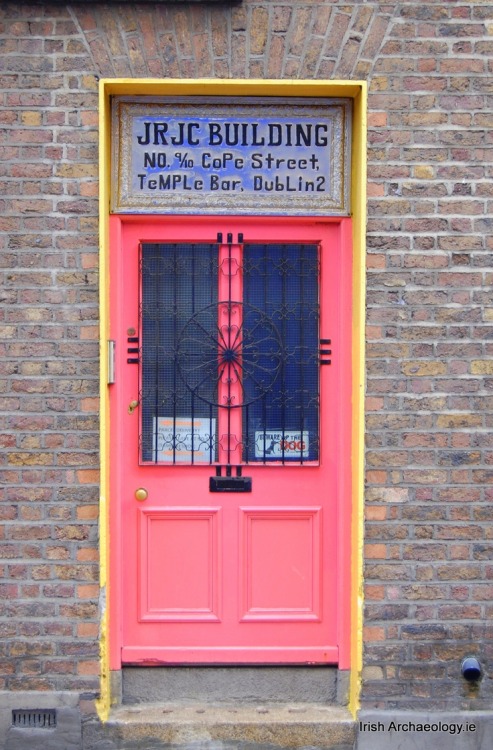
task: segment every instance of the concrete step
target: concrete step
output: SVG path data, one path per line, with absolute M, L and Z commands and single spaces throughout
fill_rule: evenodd
M 104 726 L 88 725 L 84 731 L 84 750 L 156 750 L 186 748 L 192 750 L 263 750 L 308 748 L 315 750 L 354 750 L 356 738 L 356 723 L 346 708 L 306 703 L 272 704 L 263 703 L 258 705 L 197 703 L 196 704 L 172 703 L 151 703 L 121 706 L 112 711 L 109 720 Z
M 125 667 L 121 673 L 121 683 L 113 692 L 120 695 L 119 703 L 130 704 L 153 702 L 208 703 L 228 702 L 242 704 L 251 703 L 314 703 L 343 706 L 347 705 L 349 673 L 332 666 L 279 666 L 186 666 Z

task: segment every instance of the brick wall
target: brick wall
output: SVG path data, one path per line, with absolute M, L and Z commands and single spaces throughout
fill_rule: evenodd
M 492 695 L 486 679 L 480 690 L 470 690 L 459 678 L 460 659 L 471 652 L 491 666 L 492 651 L 492 484 L 492 310 L 491 215 L 492 205 L 491 91 L 493 6 L 482 3 L 412 3 L 401 3 L 373 65 L 371 77 L 369 151 L 368 304 L 367 475 L 365 665 L 364 701 L 369 705 L 431 708 L 488 706 Z
M 0 509 L 3 526 L 0 532 L 0 635 L 0 689 L 98 691 L 99 653 L 98 636 L 98 397 L 97 182 L 97 85 L 92 63 L 71 12 L 65 7 L 35 7 L 8 3 L 0 8 L 0 104 L 0 171 L 1 359 L 1 459 L 3 491 Z
M 490 671 L 492 648 L 493 545 L 492 534 L 493 389 L 491 268 L 493 4 L 479 0 L 372 2 L 245 1 L 233 6 L 54 4 L 4 3 L 0 9 L 0 192 L 1 336 L 2 482 L 0 546 L 0 689 L 76 690 L 89 693 L 98 691 L 98 535 L 97 187 L 97 77 L 197 77 L 348 78 L 369 80 L 369 162 L 365 660 L 363 700 L 364 706 L 447 708 L 490 707 L 490 677 L 476 690 L 467 688 L 459 677 L 461 656 L 474 653 Z

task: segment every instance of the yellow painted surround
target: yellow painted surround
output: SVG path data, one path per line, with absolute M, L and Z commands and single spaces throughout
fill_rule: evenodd
M 352 448 L 351 621 L 351 665 L 349 707 L 354 717 L 358 711 L 362 663 L 363 591 L 363 510 L 364 453 L 363 449 L 365 372 L 364 364 L 366 199 L 366 115 L 367 85 L 365 81 L 250 80 L 180 79 L 101 79 L 99 89 L 100 207 L 99 212 L 100 230 L 100 430 L 101 475 L 100 506 L 100 583 L 104 605 L 101 617 L 100 655 L 101 665 L 100 696 L 97 705 L 100 720 L 107 720 L 112 702 L 109 663 L 109 637 L 111 622 L 109 607 L 109 501 L 109 407 L 107 377 L 107 343 L 109 324 L 109 233 L 111 155 L 111 97 L 116 95 L 137 96 L 239 96 L 314 97 L 349 97 L 353 99 L 352 188 L 351 212 L 353 219 L 353 271 Z

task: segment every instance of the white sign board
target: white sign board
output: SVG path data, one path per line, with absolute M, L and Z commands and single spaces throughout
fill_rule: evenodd
M 268 431 L 255 431 L 255 458 L 270 459 L 306 459 L 309 454 L 309 431 L 298 432 L 296 431 L 266 430 Z
M 215 442 L 216 420 L 207 418 L 188 418 L 158 417 L 154 419 L 154 434 L 153 432 L 155 458 L 156 462 L 173 463 L 208 463 L 215 460 Z

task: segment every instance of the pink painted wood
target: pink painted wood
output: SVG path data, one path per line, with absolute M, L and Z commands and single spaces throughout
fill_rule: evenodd
M 117 342 L 116 383 L 110 387 L 111 431 L 111 598 L 112 668 L 118 669 L 122 663 L 203 663 L 337 663 L 345 669 L 349 664 L 350 493 L 351 267 L 350 220 L 318 220 L 220 217 L 214 218 L 112 216 L 111 221 L 111 338 Z M 209 481 L 215 467 L 200 465 L 138 465 L 139 409 L 129 410 L 129 404 L 139 397 L 138 366 L 126 364 L 128 330 L 139 328 L 139 246 L 141 242 L 214 242 L 218 232 L 244 232 L 250 242 L 308 241 L 320 243 L 321 261 L 320 293 L 321 305 L 320 335 L 332 339 L 332 366 L 321 368 L 321 459 L 318 465 L 248 465 L 243 472 L 252 478 L 252 493 L 210 494 Z M 146 488 L 148 499 L 139 503 L 134 495 L 137 488 Z M 233 293 L 241 299 L 241 280 L 238 275 Z M 239 263 L 241 246 L 233 247 Z M 218 279 L 220 297 L 225 279 Z M 241 422 L 232 426 L 241 436 Z M 241 419 L 241 410 L 236 409 L 234 419 Z

